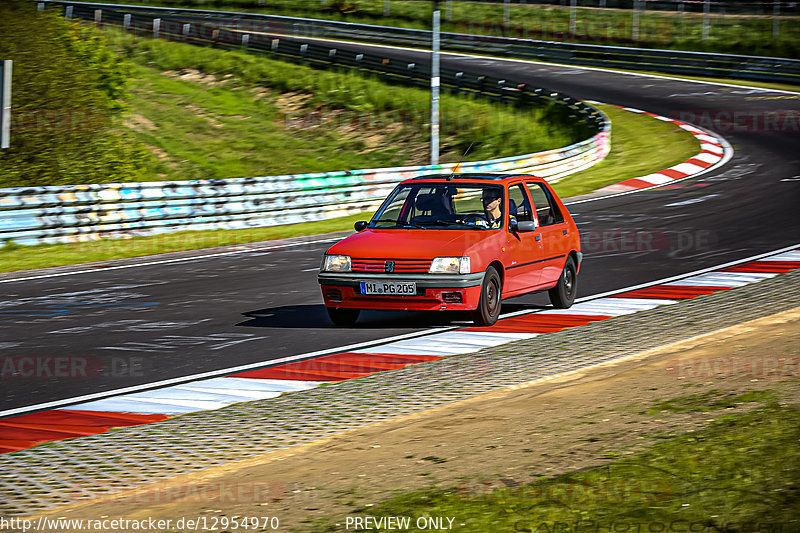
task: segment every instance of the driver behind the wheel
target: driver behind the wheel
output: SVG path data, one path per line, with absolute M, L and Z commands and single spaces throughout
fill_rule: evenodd
M 481 198 L 484 209 L 484 215 L 485 219 L 477 219 L 476 225 L 493 229 L 502 227 L 503 217 L 502 190 L 497 187 L 488 187 L 483 189 Z

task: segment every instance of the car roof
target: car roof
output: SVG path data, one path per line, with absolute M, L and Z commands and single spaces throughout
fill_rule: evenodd
M 518 178 L 523 178 L 539 181 L 544 181 L 543 178 L 526 174 L 483 173 L 465 173 L 461 174 L 432 174 L 420 176 L 403 181 L 402 183 L 414 183 L 422 181 L 430 181 L 439 182 L 443 181 L 456 183 L 490 181 L 503 182 Z

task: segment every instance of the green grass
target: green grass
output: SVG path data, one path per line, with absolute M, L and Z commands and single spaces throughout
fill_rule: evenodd
M 649 415 L 658 415 L 663 412 L 683 413 L 688 412 L 708 412 L 717 410 L 738 407 L 741 403 L 775 401 L 775 395 L 774 391 L 752 391 L 739 395 L 727 394 L 716 390 L 712 390 L 701 394 L 688 395 L 657 402 L 644 412 Z
M 611 151 L 603 161 L 588 169 L 568 176 L 554 184 L 554 188 L 562 199 L 590 192 L 604 186 L 630 178 L 649 174 L 682 162 L 699 152 L 699 142 L 690 134 L 673 124 L 633 113 L 609 105 L 596 105 L 612 120 Z
M 703 430 L 660 441 L 641 452 L 620 460 L 616 452 L 607 452 L 604 457 L 612 460 L 607 465 L 493 491 L 468 490 L 463 487 L 437 488 L 401 493 L 377 505 L 356 509 L 351 514 L 366 513 L 372 516 L 410 516 L 413 532 L 417 516 L 453 516 L 460 531 L 668 531 L 672 530 L 733 532 L 756 531 L 800 531 L 800 509 L 797 482 L 800 477 L 800 454 L 797 447 L 800 436 L 800 410 L 793 406 L 782 406 L 772 401 L 747 414 L 722 416 Z M 314 531 L 334 531 L 337 518 L 318 521 Z
M 459 1 L 452 3 L 452 14 L 448 13 L 446 4 L 442 1 L 442 31 L 535 39 L 650 48 L 660 48 L 785 57 L 797 57 L 800 52 L 800 16 L 782 17 L 780 38 L 773 40 L 771 11 L 765 16 L 721 16 L 715 12 L 710 18 L 710 32 L 707 41 L 702 38 L 702 13 L 686 13 L 682 16 L 674 12 L 648 10 L 640 16 L 639 40 L 632 41 L 632 10 L 577 8 L 576 36 L 569 36 L 569 9 L 561 6 L 510 5 L 509 26 L 504 26 L 503 4 Z M 262 8 L 255 0 L 224 0 L 199 2 L 195 0 L 160 0 L 157 4 L 213 10 L 242 11 L 409 28 L 431 29 L 431 5 L 425 2 L 392 0 L 390 16 L 383 17 L 383 0 L 329 0 L 323 3 L 316 0 L 268 0 Z M 131 3 L 120 0 L 115 3 Z
M 128 239 L 94 241 L 82 243 L 32 246 L 21 246 L 12 242 L 0 248 L 0 272 L 6 272 L 103 261 L 178 251 L 189 250 L 332 232 L 351 230 L 355 221 L 368 219 L 372 213 L 356 215 L 318 222 L 257 229 L 208 231 L 189 231 Z M 697 141 L 692 136 L 676 127 L 648 116 L 628 112 L 612 106 L 599 106 L 612 118 L 612 143 L 611 152 L 605 161 L 589 169 L 567 177 L 553 186 L 562 198 L 585 192 L 632 177 L 647 174 L 670 166 L 686 159 L 698 151 Z M 663 141 L 669 137 L 669 144 Z
M 423 89 L 393 85 L 351 72 L 325 71 L 235 51 L 205 48 L 179 43 L 138 38 L 110 29 L 107 33 L 118 52 L 136 64 L 130 107 L 147 120 L 129 121 L 135 134 L 156 156 L 142 181 L 260 176 L 424 164 L 429 163 L 429 92 Z M 592 135 L 590 128 L 557 106 L 543 106 L 521 109 L 463 95 L 444 94 L 441 103 L 441 162 L 457 162 L 468 145 L 473 145 L 470 157 L 478 160 L 530 153 L 568 145 Z
M 254 99 L 254 91 L 241 87 L 209 87 L 204 83 L 172 79 L 159 74 L 157 70 L 138 66 L 135 71 L 136 78 L 133 84 L 131 105 L 138 120 L 128 121 L 135 135 L 158 157 L 151 163 L 149 180 L 216 179 L 301 173 L 354 168 L 386 167 L 404 164 L 404 155 L 397 146 L 388 145 L 385 149 L 367 150 L 363 141 L 322 128 L 293 130 L 286 127 L 280 111 L 269 98 Z

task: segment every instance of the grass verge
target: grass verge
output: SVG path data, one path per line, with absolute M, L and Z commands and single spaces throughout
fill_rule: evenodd
M 658 442 L 642 451 L 619 461 L 614 453 L 608 454 L 609 464 L 491 491 L 469 490 L 462 487 L 433 488 L 399 494 L 374 506 L 354 509 L 349 515 L 410 517 L 408 531 L 424 531 L 417 524 L 431 517 L 454 518 L 453 529 L 468 531 L 572 532 L 621 531 L 694 531 L 723 532 L 764 531 L 797 531 L 800 526 L 797 481 L 800 477 L 800 456 L 797 452 L 797 443 L 800 438 L 800 408 L 778 403 L 772 391 L 763 391 L 741 401 L 767 400 L 765 404 L 747 413 L 721 416 L 704 429 Z M 315 525 L 314 531 L 341 531 L 328 519 L 323 519 Z M 697 397 L 684 401 L 702 410 L 716 410 L 724 407 L 713 402 L 699 407 Z
M 128 122 L 128 127 L 159 159 L 142 181 L 169 179 L 174 180 L 243 177 L 428 164 L 429 93 L 422 89 L 389 84 L 351 72 L 321 70 L 236 51 L 206 48 L 175 42 L 138 38 L 116 30 L 105 31 L 118 52 L 136 65 L 132 87 L 134 114 Z M 441 105 L 442 162 L 457 162 L 468 145 L 473 144 L 471 156 L 478 160 L 530 153 L 568 145 L 592 135 L 586 124 L 569 116 L 558 106 L 542 106 L 520 109 L 464 95 L 443 94 Z
M 199 249 L 350 230 L 355 221 L 370 218 L 371 212 L 324 221 L 291 225 L 243 230 L 189 231 L 128 239 L 93 241 L 80 243 L 32 246 L 7 245 L 0 248 L 0 272 L 8 272 L 105 261 L 179 251 Z M 698 144 L 694 137 L 672 124 L 610 106 L 599 106 L 612 118 L 612 149 L 605 161 L 585 171 L 569 176 L 553 186 L 559 195 L 565 198 L 629 178 L 657 171 L 682 161 L 698 152 Z
M 612 120 L 611 151 L 603 161 L 588 169 L 568 176 L 554 184 L 554 188 L 562 199 L 590 192 L 604 186 L 631 178 L 649 174 L 683 162 L 699 152 L 699 142 L 684 130 L 673 124 L 606 105 L 596 105 Z

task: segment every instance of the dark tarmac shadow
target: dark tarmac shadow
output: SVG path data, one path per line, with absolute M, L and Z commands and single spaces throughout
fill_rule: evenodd
M 312 329 L 378 329 L 456 327 L 468 327 L 473 325 L 469 313 L 457 311 L 438 312 L 434 311 L 362 311 L 355 325 L 347 327 L 336 327 L 330 320 L 324 305 L 320 304 L 310 305 L 306 304 L 266 308 L 241 313 L 248 319 L 236 324 L 237 326 L 263 328 Z M 503 303 L 502 314 L 519 311 L 543 309 L 549 306 L 525 302 L 518 299 Z

